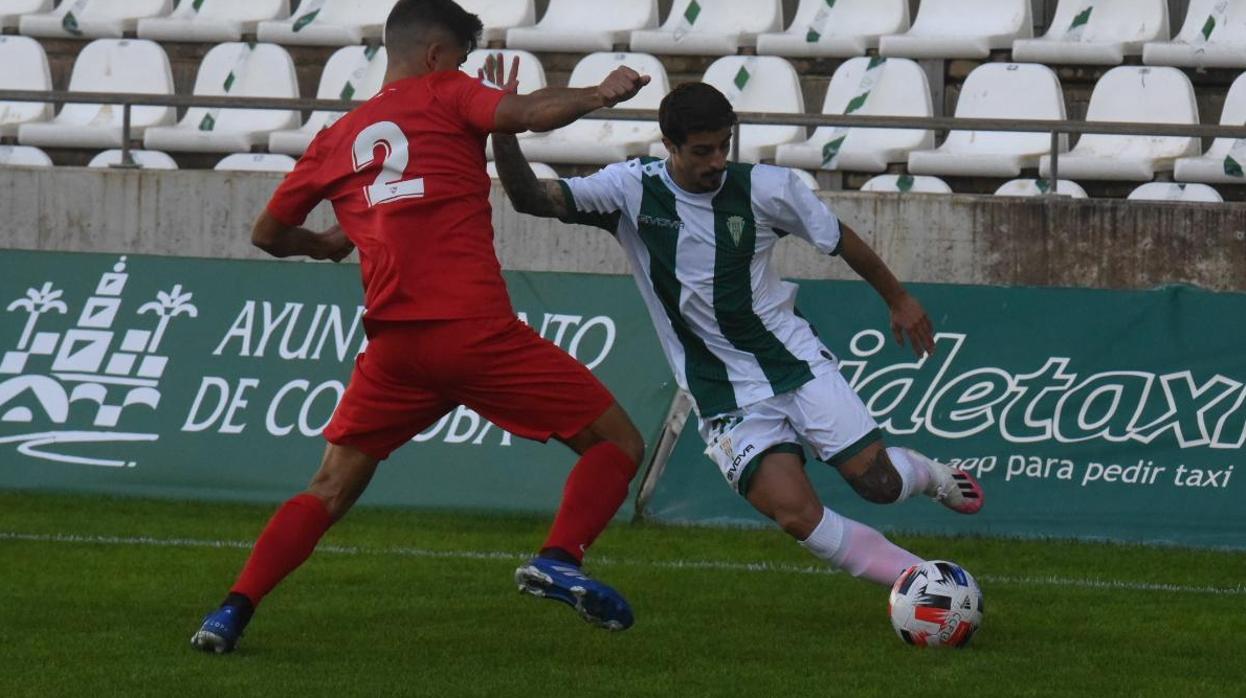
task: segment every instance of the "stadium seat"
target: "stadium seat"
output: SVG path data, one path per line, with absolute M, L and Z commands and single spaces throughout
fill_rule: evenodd
M 611 0 L 609 11 L 604 12 L 598 4 L 581 0 L 550 0 L 549 6 L 540 22 L 531 27 L 517 27 L 506 31 L 507 48 L 536 51 L 575 52 L 609 51 L 619 44 L 627 45 L 632 30 L 656 28 L 658 24 L 658 0 Z
M 290 110 L 231 109 L 195 107 L 188 110 L 178 125 L 149 129 L 144 140 L 146 148 L 179 152 L 244 152 L 257 145 L 267 144 L 269 135 L 275 131 L 292 129 L 299 125 L 299 112 Z M 193 91 L 195 96 L 212 96 L 297 98 L 299 93 L 293 60 L 285 49 L 275 44 L 230 42 L 217 45 L 204 56 L 199 68 Z
M 987 63 L 973 70 L 963 84 L 955 112 L 956 118 L 1064 120 L 1066 115 L 1062 89 L 1058 76 L 1049 68 L 1039 64 Z M 954 130 L 950 132 L 944 142 L 935 150 L 916 151 L 909 156 L 908 171 L 914 174 L 981 177 L 1018 177 L 1023 169 L 1037 167 L 1041 155 L 1051 153 L 1050 133 Z M 1061 136 L 1061 152 L 1067 151 L 1067 136 Z
M 174 85 L 168 56 L 158 44 L 145 40 L 98 39 L 84 46 L 74 64 L 69 84 L 70 92 L 98 92 L 170 95 L 174 93 Z M 123 109 L 121 105 L 70 103 L 64 105 L 57 116 L 49 122 L 25 124 L 19 127 L 18 141 L 27 145 L 59 147 L 87 147 L 100 148 L 121 147 L 123 143 Z M 136 106 L 131 109 L 131 139 L 140 139 L 148 128 L 173 123 L 176 111 L 172 107 L 150 106 Z
M 1013 60 L 1053 64 L 1120 65 L 1127 56 L 1141 55 L 1145 42 L 1168 39 L 1169 33 L 1168 0 L 1096 0 L 1092 3 L 1081 0 L 1060 0 L 1048 33 L 1041 38 L 1017 40 L 1013 46 Z
M 949 194 L 953 193 L 949 185 L 937 177 L 888 174 L 876 176 L 870 179 L 861 187 L 860 191 L 865 192 L 894 193 L 922 193 Z
M 1246 0 L 1191 0 L 1184 25 L 1172 42 L 1148 42 L 1143 49 L 1143 60 L 1146 64 L 1196 68 L 1219 67 L 1246 67 Z
M 912 60 L 858 57 L 844 62 L 832 77 L 822 109 L 823 114 L 843 114 L 933 117 L 931 93 L 925 72 Z M 824 126 L 816 129 L 809 141 L 778 146 L 776 164 L 797 168 L 877 172 L 884 172 L 890 162 L 906 162 L 910 150 L 934 147 L 933 131 L 903 129 L 847 128 Z
M 484 26 L 482 37 L 484 43 L 504 41 L 510 28 L 531 26 L 537 21 L 534 0 L 458 0 L 458 4 L 470 12 L 479 16 Z
M 52 167 L 53 163 L 50 157 L 42 150 L 36 147 L 22 146 L 0 145 L 0 167 Z
M 284 173 L 292 171 L 296 164 L 296 160 L 288 155 L 280 154 L 246 153 L 230 154 L 218 162 L 214 168 L 215 171 L 239 172 L 279 172 Z
M 0 64 L 6 67 L 0 74 L 0 90 L 49 91 L 53 88 L 47 55 L 42 46 L 35 39 L 16 36 L 0 36 Z M 16 136 L 20 124 L 43 122 L 53 118 L 52 104 L 32 102 L 0 102 L 0 137 Z
M 994 192 L 996 196 L 1022 197 L 1037 197 L 1049 194 L 1051 189 L 1050 181 L 1045 179 L 1017 179 L 1007 182 Z M 1057 185 L 1057 194 L 1077 199 L 1085 199 L 1089 196 L 1080 185 L 1072 181 L 1061 179 Z
M 812 190 L 817 191 L 821 188 L 813 174 L 802 169 L 791 169 L 792 172 L 798 179 Z
M 289 16 L 290 0 L 205 0 L 194 2 L 188 0 L 182 2 L 171 16 L 141 19 L 137 26 L 138 37 L 161 41 L 216 42 L 240 41 L 244 35 L 257 33 L 258 22 L 283 19 Z
M 1014 39 L 1032 37 L 1033 26 L 1030 0 L 923 0 L 911 27 L 907 33 L 881 37 L 880 42 L 880 55 L 886 56 L 916 58 L 987 58 L 992 50 L 1011 48 Z
M 318 88 L 317 99 L 365 101 L 375 95 L 380 89 L 387 67 L 387 53 L 385 47 L 368 47 L 360 45 L 343 47 L 334 52 L 326 64 Z M 317 134 L 343 116 L 343 112 L 315 111 L 301 128 L 273 132 L 269 138 L 269 151 L 296 156 L 303 154 Z
M 1121 66 L 1109 70 L 1096 84 L 1089 103 L 1086 121 L 1197 125 L 1199 120 L 1193 85 L 1178 68 Z M 1109 135 L 1089 133 L 1082 136 L 1075 147 L 1060 159 L 1059 173 L 1075 179 L 1141 181 L 1151 181 L 1157 171 L 1170 170 L 1177 158 L 1199 154 L 1199 138 Z M 1040 163 L 1040 176 L 1050 177 L 1050 156 L 1043 156 Z
M 133 32 L 139 19 L 167 15 L 173 8 L 173 0 L 63 0 L 57 8 L 49 12 L 23 15 L 19 23 L 20 33 L 29 36 L 53 38 L 121 38 L 128 32 Z
M 166 153 L 160 151 L 135 149 L 130 151 L 132 162 L 141 169 L 166 170 L 179 170 L 177 163 Z M 106 168 L 118 166 L 122 163 L 122 151 L 118 149 L 109 149 L 98 154 L 88 163 L 87 168 Z
M 382 37 L 384 26 L 390 12 L 398 0 L 324 0 L 320 2 L 305 0 L 288 19 L 259 22 L 257 30 L 258 41 L 287 45 L 305 45 L 336 46 L 356 44 L 366 41 L 379 41 Z
M 880 36 L 903 33 L 910 28 L 909 0 L 842 0 L 832 3 L 821 0 L 801 0 L 792 23 L 785 32 L 761 34 L 757 40 L 757 54 L 791 57 L 845 57 L 864 56 L 868 49 L 877 49 Z
M 545 180 L 555 180 L 560 178 L 557 172 L 548 164 L 537 162 L 529 162 L 531 168 L 538 179 Z M 486 164 L 487 174 L 493 179 L 499 179 L 496 163 L 491 161 Z
M 1223 203 L 1223 197 L 1213 188 L 1205 184 L 1182 184 L 1167 182 L 1152 182 L 1141 185 L 1128 195 L 1128 201 L 1165 201 L 1195 203 Z
M 722 91 L 737 111 L 785 114 L 803 114 L 804 104 L 799 77 L 792 65 L 782 58 L 773 56 L 727 56 L 712 62 L 702 80 Z M 739 157 L 742 162 L 758 162 L 773 158 L 777 147 L 784 144 L 799 142 L 806 138 L 806 129 L 801 126 L 757 125 L 742 125 L 740 131 Z M 660 142 L 650 148 L 650 154 L 657 157 L 665 157 L 669 154 Z
M 631 51 L 660 55 L 713 55 L 735 54 L 742 47 L 755 46 L 757 35 L 782 31 L 782 4 L 780 0 L 675 0 L 669 17 L 660 29 L 634 31 L 631 35 Z
M 53 9 L 53 0 L 0 0 L 0 32 L 10 28 L 17 28 L 21 15 L 47 13 Z
M 1216 138 L 1205 155 L 1179 159 L 1175 166 L 1175 179 L 1184 182 L 1201 182 L 1246 184 L 1246 139 L 1226 138 Z M 1246 126 L 1246 73 L 1235 80 L 1228 93 L 1220 121 L 1223 126 Z
M 603 165 L 646 154 L 653 143 L 661 139 L 661 133 L 656 121 L 632 121 L 583 119 L 556 131 L 524 139 L 521 147 L 529 158 L 548 162 Z M 635 98 L 622 105 L 630 109 L 657 109 L 670 88 L 665 68 L 656 57 L 644 54 L 610 53 L 592 53 L 577 64 L 569 79 L 569 87 L 582 87 L 596 85 L 618 66 L 626 65 L 653 79 Z

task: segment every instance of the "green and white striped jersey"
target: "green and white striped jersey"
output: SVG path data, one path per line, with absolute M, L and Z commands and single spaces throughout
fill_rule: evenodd
M 774 244 L 789 233 L 805 240 L 823 253 L 836 254 L 841 240 L 838 219 L 788 168 L 730 163 L 720 190 L 702 194 L 683 191 L 672 179 L 663 160 L 643 158 L 609 166 L 588 177 L 561 180 L 573 214 L 565 221 L 601 226 L 616 236 L 628 255 L 634 275 L 678 384 L 692 395 L 702 418 L 717 416 L 794 389 L 822 374 L 838 369 L 833 358 L 795 307 L 796 285 L 782 281 L 770 263 Z

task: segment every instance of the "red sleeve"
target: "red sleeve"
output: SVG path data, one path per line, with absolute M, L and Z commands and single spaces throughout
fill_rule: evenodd
M 291 227 L 297 227 L 302 225 L 312 210 L 325 198 L 325 186 L 324 182 L 328 181 L 323 170 L 323 162 L 324 142 L 327 138 L 328 130 L 322 130 L 312 142 L 305 154 L 298 161 L 293 171 L 288 173 L 275 192 L 267 206 L 268 213 L 280 222 Z
M 455 71 L 442 81 L 442 89 L 446 95 L 448 105 L 474 130 L 483 134 L 492 133 L 495 125 L 495 115 L 498 105 L 508 93 L 487 85 L 480 80 L 459 71 Z

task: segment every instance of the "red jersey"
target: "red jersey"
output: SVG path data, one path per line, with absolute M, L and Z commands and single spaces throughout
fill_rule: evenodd
M 495 110 L 505 94 L 459 71 L 443 71 L 392 82 L 377 95 L 319 134 L 268 204 L 268 213 L 287 226 L 300 226 L 319 201 L 331 200 L 339 223 L 360 252 L 367 318 L 394 321 L 514 316 L 493 243 L 489 178 L 486 172 L 485 141 L 495 122 Z

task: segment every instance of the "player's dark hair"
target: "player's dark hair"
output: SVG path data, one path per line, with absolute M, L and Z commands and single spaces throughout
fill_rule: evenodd
M 402 54 L 427 42 L 429 32 L 440 30 L 448 33 L 470 52 L 477 47 L 484 26 L 478 16 L 468 12 L 452 0 L 399 0 L 389 15 L 385 30 L 385 43 L 392 53 Z
M 662 134 L 677 146 L 682 146 L 687 140 L 689 134 L 716 131 L 733 126 L 737 123 L 737 117 L 731 104 L 723 94 L 711 85 L 701 82 L 687 82 L 679 85 L 662 100 L 659 110 L 659 123 Z

